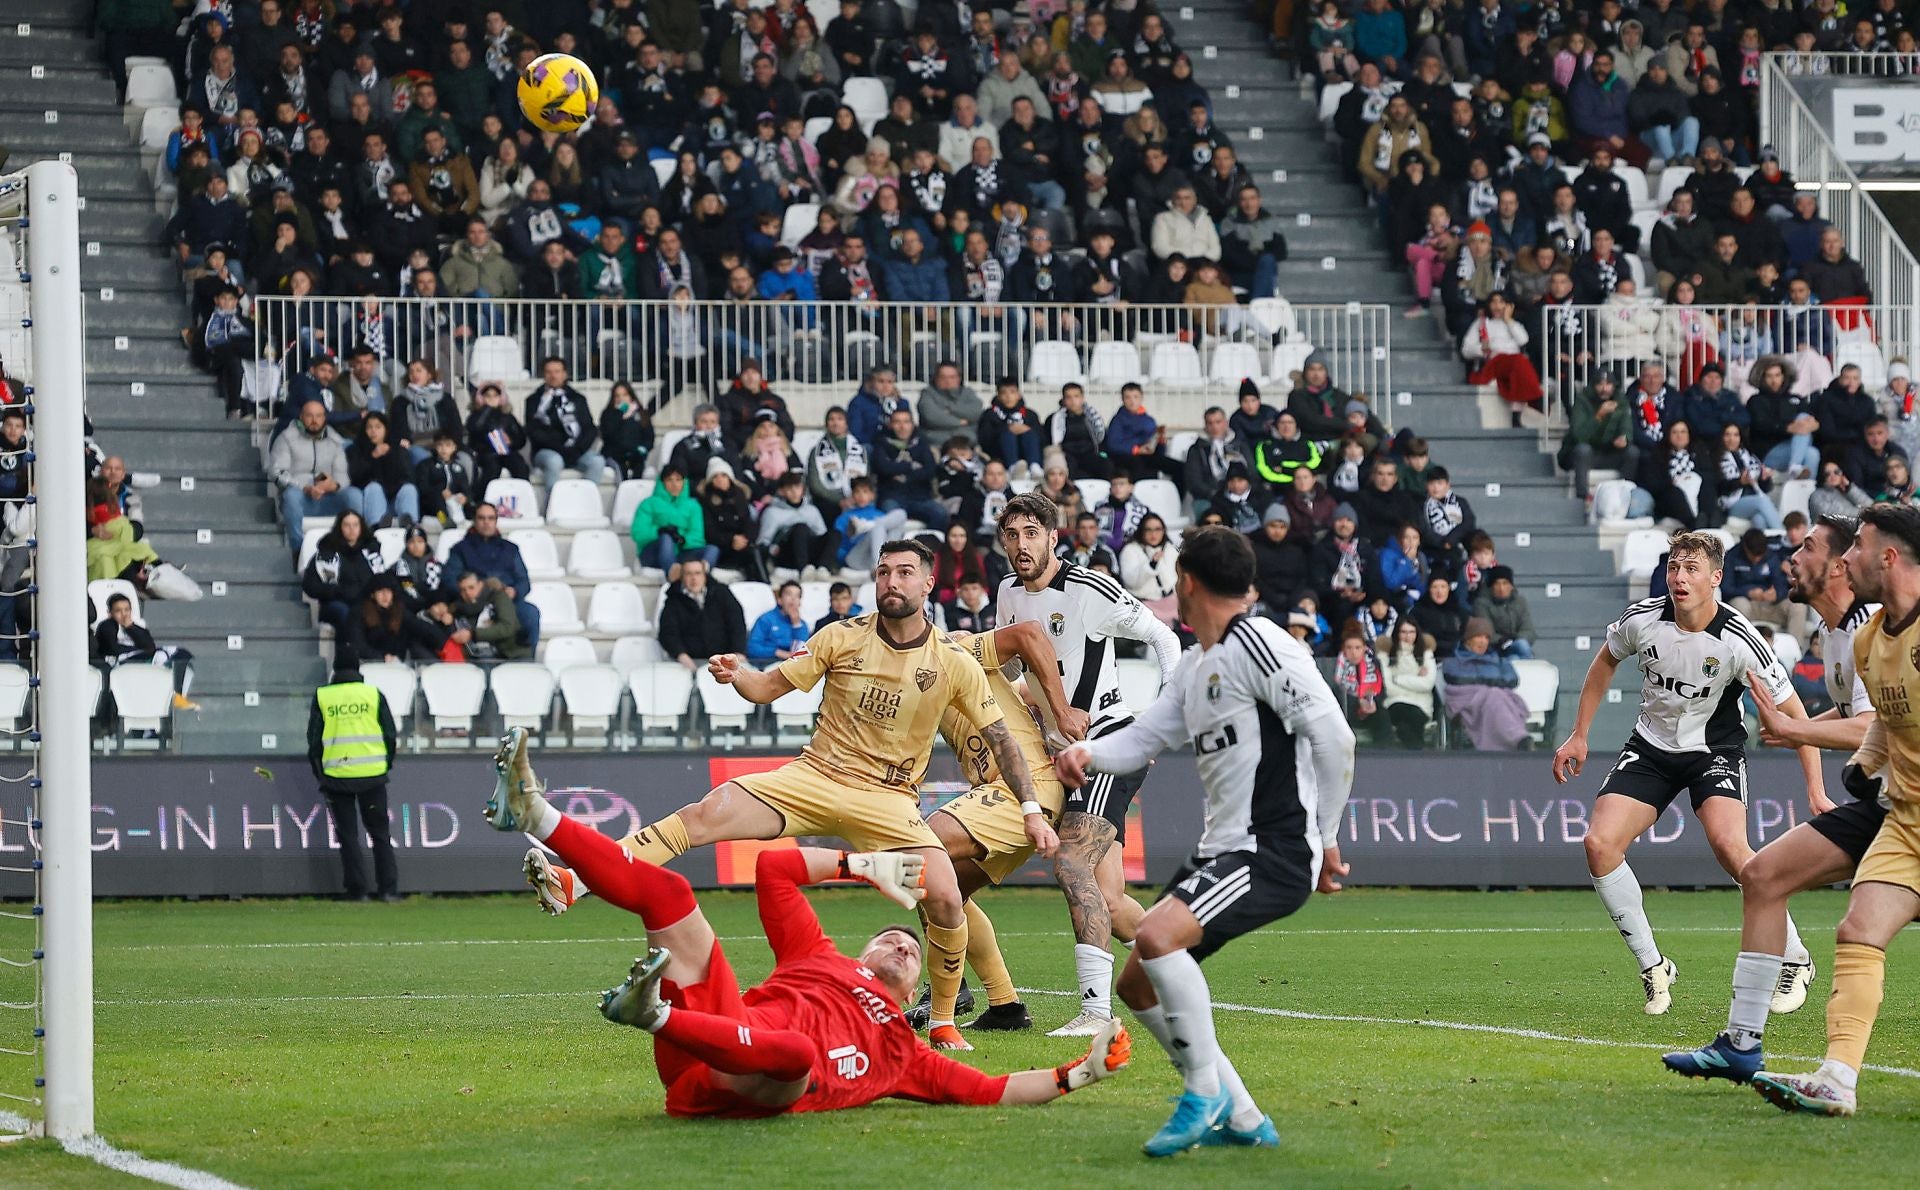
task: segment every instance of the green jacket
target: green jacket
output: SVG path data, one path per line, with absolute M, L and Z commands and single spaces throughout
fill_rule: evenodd
M 442 289 L 451 296 L 468 297 L 483 291 L 492 298 L 514 298 L 520 294 L 518 275 L 499 243 L 491 242 L 482 250 L 476 250 L 464 240 L 457 241 L 442 266 L 440 276 Z
M 491 100 L 494 81 L 491 74 L 477 60 L 464 70 L 457 70 L 449 65 L 437 70 L 434 75 L 439 107 L 452 116 L 462 132 L 470 136 L 479 134 L 482 119 L 492 110 Z
M 581 255 L 579 265 L 582 296 L 588 298 L 599 297 L 598 285 L 602 275 L 609 265 L 609 260 L 602 249 L 597 246 Z M 620 266 L 622 295 L 628 300 L 638 300 L 638 259 L 631 246 L 624 243 L 613 258 Z
M 430 127 L 438 127 L 446 137 L 449 148 L 456 153 L 464 152 L 465 146 L 459 127 L 445 109 L 437 106 L 433 112 L 412 109 L 396 123 L 395 132 L 398 161 L 410 166 L 419 157 L 425 131 Z
M 1259 442 L 1255 449 L 1255 467 L 1259 480 L 1269 485 L 1290 488 L 1294 470 L 1302 466 L 1318 472 L 1325 458 L 1319 444 L 1303 439 L 1288 441 L 1270 437 Z
M 1582 390 L 1576 397 L 1571 410 L 1568 444 L 1586 444 L 1597 449 L 1610 449 L 1616 439 L 1624 437 L 1631 442 L 1633 430 L 1631 406 L 1616 388 L 1614 399 L 1615 408 L 1604 421 L 1596 416 L 1600 402 L 1593 388 L 1589 387 Z
M 682 548 L 700 548 L 706 545 L 703 513 L 699 503 L 686 488 L 678 498 L 670 495 L 663 485 L 657 485 L 652 493 L 637 506 L 631 528 L 631 535 L 637 546 L 643 549 L 655 542 L 661 532 L 671 530 L 680 534 Z

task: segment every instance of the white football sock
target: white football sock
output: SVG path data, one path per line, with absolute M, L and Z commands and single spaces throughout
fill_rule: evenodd
M 533 800 L 532 819 L 526 826 L 525 832 L 537 841 L 544 843 L 558 826 L 563 816 L 543 795 L 536 795 Z
M 1166 1023 L 1164 1006 L 1157 1004 L 1149 1008 L 1134 1011 L 1133 1016 L 1144 1026 L 1160 1045 L 1171 1061 L 1175 1052 L 1171 1033 Z
M 1784 962 L 1797 965 L 1811 963 L 1811 956 L 1801 939 L 1790 913 L 1786 916 L 1787 924 L 1787 937 L 1783 953 Z
M 1215 1034 L 1208 986 L 1201 968 L 1187 951 L 1182 950 L 1141 962 L 1156 991 L 1170 1036 L 1170 1054 L 1181 1072 L 1187 1091 L 1210 1097 L 1220 1095 L 1218 1067 L 1221 1057 Z
M 1642 891 L 1629 865 L 1623 861 L 1615 870 L 1603 876 L 1592 876 L 1592 884 L 1642 971 L 1661 962 L 1661 954 L 1644 911 Z
M 1104 1017 L 1111 1016 L 1111 991 L 1114 956 L 1106 948 L 1077 943 L 1074 948 L 1075 962 L 1080 988 L 1080 1010 Z
M 1727 1036 L 1737 1050 L 1749 1050 L 1761 1045 L 1773 993 L 1783 966 L 1782 956 L 1742 951 L 1737 955 L 1732 982 L 1733 994 L 1728 1016 Z
M 1837 1060 L 1825 1059 L 1815 1073 L 1824 1075 L 1848 1090 L 1857 1090 L 1858 1071 Z
M 1247 1132 L 1257 1127 L 1265 1115 L 1252 1098 L 1236 1069 L 1222 1051 L 1216 1062 L 1216 1069 L 1220 1083 L 1232 1097 L 1233 1106 L 1227 1123 L 1236 1131 Z

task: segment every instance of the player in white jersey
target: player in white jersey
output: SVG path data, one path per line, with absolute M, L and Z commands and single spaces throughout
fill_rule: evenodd
M 1705 1047 L 1663 1055 L 1665 1067 L 1685 1076 L 1747 1082 L 1764 1067 L 1762 1040 L 1768 1014 L 1793 1012 L 1803 1005 L 1815 971 L 1809 956 L 1786 949 L 1786 902 L 1795 893 L 1849 880 L 1887 815 L 1877 777 L 1850 763 L 1844 785 L 1851 798 L 1797 826 L 1757 852 L 1741 871 L 1743 915 L 1742 945 L 1735 966 L 1727 1028 Z M 1818 616 L 1825 684 L 1834 707 L 1810 720 L 1792 720 L 1761 708 L 1762 734 L 1766 743 L 1805 745 L 1852 754 L 1860 747 L 1876 714 L 1854 666 L 1853 636 L 1881 606 L 1855 595 L 1843 558 L 1855 540 L 1857 522 L 1850 518 L 1823 515 L 1787 563 L 1793 601 L 1809 605 Z
M 1796 719 L 1806 715 L 1784 667 L 1745 616 L 1718 602 L 1724 548 L 1720 538 L 1708 532 L 1682 532 L 1670 538 L 1667 571 L 1669 595 L 1636 602 L 1611 626 L 1585 677 L 1573 731 L 1553 756 L 1553 779 L 1565 784 L 1585 767 L 1591 723 L 1621 661 L 1637 656 L 1644 681 L 1637 724 L 1596 798 L 1584 848 L 1593 885 L 1639 965 L 1648 1015 L 1665 1014 L 1677 969 L 1659 950 L 1644 911 L 1642 892 L 1625 856 L 1631 842 L 1654 825 L 1682 790 L 1687 792 L 1717 861 L 1735 880 L 1753 853 L 1747 841 L 1745 739 L 1742 699 L 1753 676 L 1771 701 Z M 1817 814 L 1831 806 L 1824 795 L 1817 748 L 1799 748 L 1810 803 Z M 1786 918 L 1787 953 L 1805 954 L 1790 917 Z
M 1000 625 L 1031 621 L 1045 625 L 1057 653 L 1062 681 L 1072 708 L 1089 716 L 1088 738 L 1118 732 L 1133 720 L 1119 687 L 1113 647 L 1117 638 L 1146 642 L 1153 648 L 1164 685 L 1180 660 L 1179 638 L 1115 580 L 1055 556 L 1057 509 L 1043 494 L 1032 492 L 1011 498 L 996 521 L 1013 572 L 1001 583 L 995 605 Z M 1130 941 L 1143 909 L 1125 893 L 1122 854 L 1128 808 L 1145 779 L 1145 763 L 1135 771 L 1099 774 L 1076 788 L 1070 783 L 1058 829 L 1060 845 L 1055 862 L 1056 879 L 1066 897 L 1075 932 L 1075 965 L 1080 985 L 1080 1013 L 1050 1036 L 1089 1036 L 1097 1033 L 1111 1014 L 1112 937 Z
M 1339 860 L 1338 831 L 1352 782 L 1355 737 L 1313 657 L 1277 623 L 1244 613 L 1256 570 L 1247 538 L 1222 526 L 1190 530 L 1180 545 L 1177 588 L 1180 615 L 1199 643 L 1187 652 L 1158 700 L 1125 729 L 1069 746 L 1056 757 L 1056 768 L 1069 786 L 1095 773 L 1135 772 L 1162 751 L 1192 741 L 1206 800 L 1204 831 L 1194 854 L 1143 919 L 1118 985 L 1120 996 L 1163 1047 L 1184 1078 L 1185 1090 L 1167 1124 L 1145 1143 L 1148 1156 L 1166 1156 L 1197 1145 L 1278 1146 L 1277 1135 L 1217 1043 L 1209 991 L 1200 963 L 1231 940 L 1299 910 L 1315 889 L 1334 893 L 1348 868 Z

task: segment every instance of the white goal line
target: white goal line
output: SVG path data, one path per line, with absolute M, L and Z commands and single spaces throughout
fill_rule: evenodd
M 183 1190 L 247 1190 L 243 1186 L 207 1172 L 144 1157 L 137 1153 L 117 1148 L 98 1135 L 90 1135 L 82 1138 L 61 1140 L 61 1146 L 69 1154 L 86 1159 L 119 1173 Z M 0 1128 L 23 1133 L 32 1127 L 32 1121 L 11 1112 L 0 1112 Z

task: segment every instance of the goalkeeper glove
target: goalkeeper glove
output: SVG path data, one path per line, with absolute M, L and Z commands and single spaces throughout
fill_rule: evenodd
M 839 874 L 840 878 L 857 880 L 867 883 L 904 908 L 914 909 L 926 895 L 924 884 L 924 858 L 916 854 L 896 852 L 881 852 L 865 853 L 842 853 Z
M 1064 1095 L 1111 1076 L 1127 1066 L 1131 1055 L 1131 1038 L 1116 1017 L 1110 1018 L 1094 1038 L 1088 1052 L 1081 1057 L 1056 1068 L 1054 1072 L 1058 1091 Z

